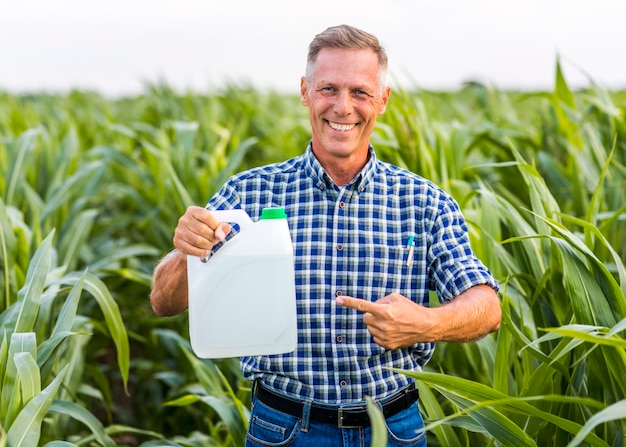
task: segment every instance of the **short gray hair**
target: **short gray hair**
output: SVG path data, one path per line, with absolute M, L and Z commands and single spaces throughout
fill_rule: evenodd
M 308 84 L 313 75 L 318 54 L 323 48 L 360 49 L 370 49 L 374 51 L 378 58 L 379 67 L 378 76 L 378 84 L 382 91 L 386 86 L 386 81 L 388 62 L 387 54 L 384 48 L 380 43 L 377 37 L 360 29 L 347 25 L 340 25 L 327 28 L 325 31 L 315 36 L 309 46 L 305 75 Z

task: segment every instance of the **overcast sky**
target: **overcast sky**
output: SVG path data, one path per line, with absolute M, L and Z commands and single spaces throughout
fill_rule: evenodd
M 16 92 L 48 90 L 66 91 L 72 88 L 94 89 L 109 95 L 134 94 L 142 91 L 146 83 L 164 80 L 177 89 L 203 91 L 232 82 L 296 93 L 304 70 L 307 47 L 314 35 L 329 26 L 345 23 L 360 27 L 377 35 L 389 52 L 391 83 L 430 89 L 457 89 L 466 80 L 477 80 L 499 88 L 552 89 L 556 62 L 559 55 L 568 81 L 572 87 L 589 86 L 588 77 L 606 88 L 626 88 L 626 0 L 320 0 L 305 2 L 294 0 L 0 0 L 0 89 Z

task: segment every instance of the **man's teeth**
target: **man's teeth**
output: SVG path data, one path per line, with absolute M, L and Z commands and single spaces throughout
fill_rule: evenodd
M 355 126 L 355 124 L 344 124 L 329 122 L 330 126 L 334 129 L 340 131 L 348 131 L 354 128 Z

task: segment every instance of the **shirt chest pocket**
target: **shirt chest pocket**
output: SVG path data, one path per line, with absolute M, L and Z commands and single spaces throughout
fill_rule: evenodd
M 397 245 L 395 246 L 368 244 L 360 248 L 359 256 L 359 270 L 365 273 L 369 273 L 392 276 L 409 274 L 410 266 L 407 266 L 407 261 L 409 254 L 409 250 L 404 246 Z M 414 263 L 412 258 L 409 264 Z
M 412 299 L 420 286 L 424 275 L 417 271 L 424 270 L 423 262 L 419 261 L 419 252 L 415 248 L 412 254 L 406 245 L 386 246 L 379 245 L 363 246 L 357 267 L 351 274 L 357 287 L 357 296 L 370 297 L 371 300 L 376 300 L 391 293 L 399 293 Z

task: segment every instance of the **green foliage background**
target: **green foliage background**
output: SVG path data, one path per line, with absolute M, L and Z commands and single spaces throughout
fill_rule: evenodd
M 153 316 L 148 299 L 152 268 L 171 247 L 173 229 L 187 205 L 204 203 L 231 173 L 301 154 L 310 137 L 307 112 L 296 97 L 235 86 L 210 94 L 178 94 L 165 85 L 153 85 L 140 96 L 115 100 L 79 90 L 64 95 L 0 93 L 0 368 L 0 446 L 210 446 L 243 445 L 249 408 L 249 384 L 242 380 L 237 360 L 198 360 L 188 345 L 186 315 L 166 319 Z M 502 284 L 503 325 L 498 332 L 472 344 L 440 344 L 425 372 L 403 372 L 416 378 L 431 445 L 556 446 L 574 445 L 623 446 L 626 436 L 626 92 L 606 91 L 591 81 L 585 90 L 571 91 L 557 64 L 554 89 L 548 92 L 514 93 L 471 83 L 454 92 L 394 91 L 386 114 L 381 117 L 372 141 L 379 157 L 428 177 L 456 196 L 470 225 L 473 247 Z M 377 422 L 378 445 L 384 445 L 385 433 Z M 375 405 L 370 405 L 372 417 L 380 423 Z

